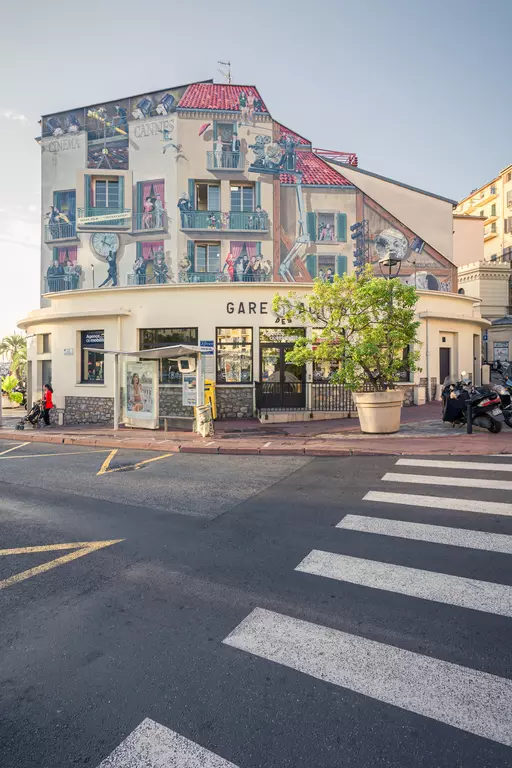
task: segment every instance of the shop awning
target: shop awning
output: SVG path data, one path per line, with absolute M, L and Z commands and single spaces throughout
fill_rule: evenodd
M 112 354 L 135 357 L 142 357 L 145 359 L 176 359 L 182 357 L 191 356 L 201 352 L 201 347 L 192 345 L 173 345 L 152 349 L 131 351 L 103 349 L 99 350 L 98 347 L 83 347 L 83 349 L 96 352 L 100 351 L 104 354 Z

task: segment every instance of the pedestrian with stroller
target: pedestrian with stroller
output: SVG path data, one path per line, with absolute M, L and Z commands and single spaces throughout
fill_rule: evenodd
M 53 393 L 53 390 L 50 384 L 45 384 L 44 387 L 42 403 L 43 407 L 43 418 L 45 426 L 50 426 L 50 412 L 53 407 L 53 401 L 52 397 Z

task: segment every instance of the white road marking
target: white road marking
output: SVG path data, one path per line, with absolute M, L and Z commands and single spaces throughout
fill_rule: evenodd
M 270 441 L 266 442 L 263 446 L 263 448 L 269 447 L 270 446 L 272 441 Z
M 363 501 L 372 501 L 376 502 L 425 507 L 446 510 L 463 511 L 506 516 L 512 516 L 512 504 L 500 502 L 494 502 L 478 500 L 453 498 L 377 491 L 370 491 L 363 497 Z
M 172 768 L 217 768 L 238 768 L 234 764 L 225 760 L 164 726 L 146 718 L 106 759 L 102 761 L 98 768 Z
M 376 589 L 384 590 L 414 597 L 494 614 L 512 617 L 512 587 L 500 584 L 392 564 L 317 550 L 313 550 L 294 570 Z
M 450 477 L 394 473 L 386 473 L 382 479 L 386 481 L 432 485 L 455 486 L 459 486 L 469 488 L 475 488 L 499 490 L 512 490 L 512 481 L 465 478 L 459 477 Z
M 512 535 L 499 534 L 434 525 L 422 524 L 397 520 L 347 514 L 336 527 L 342 529 L 402 538 L 421 541 L 503 553 L 512 554 Z
M 417 459 L 409 459 L 405 458 L 397 460 L 396 464 L 403 466 L 422 467 L 435 468 L 458 469 L 474 471 L 495 471 L 512 472 L 512 464 L 482 462 L 464 461 L 460 461 Z
M 512 681 L 489 674 L 336 630 L 262 609 L 256 608 L 223 642 L 230 646 L 383 702 L 433 719 L 499 743 L 512 746 Z
M 17 445 L 11 447 L 1 452 L 0 455 L 1 456 L 11 452 L 28 445 L 31 443 L 29 442 L 24 442 Z

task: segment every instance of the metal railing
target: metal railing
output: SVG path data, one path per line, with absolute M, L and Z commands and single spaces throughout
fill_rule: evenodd
M 165 284 L 170 282 L 168 275 L 157 275 L 133 274 L 127 274 L 127 285 L 152 285 Z
M 229 213 L 213 211 L 181 211 L 181 228 L 185 230 L 191 230 L 226 231 L 263 232 L 268 231 L 268 214 L 265 212 L 229 212 Z
M 65 274 L 63 275 L 57 275 L 44 277 L 44 291 L 49 293 L 65 291 L 76 290 L 80 287 L 80 275 L 76 274 L 72 275 Z
M 80 229 L 94 227 L 94 228 L 109 227 L 122 227 L 126 228 L 131 226 L 131 209 L 127 209 L 120 207 L 107 207 L 109 208 L 89 206 L 89 207 L 77 209 L 77 228 Z
M 208 283 L 241 282 L 246 283 L 255 282 L 259 283 L 264 282 L 272 282 L 273 278 L 272 274 L 260 271 L 248 274 L 238 274 L 235 272 L 232 280 L 227 272 L 181 272 L 179 275 L 179 283 Z
M 168 226 L 168 218 L 167 213 L 164 209 L 163 211 L 155 211 L 147 213 L 133 213 L 132 226 L 133 231 L 148 232 L 158 230 L 166 230 Z
M 308 412 L 356 412 L 356 406 L 351 392 L 342 385 L 328 382 L 288 382 L 255 382 L 256 398 L 256 408 L 259 414 L 276 411 L 293 411 L 302 410 Z M 372 391 L 370 385 L 363 387 L 363 391 Z
M 206 162 L 207 170 L 243 170 L 245 167 L 245 153 L 227 151 L 220 153 L 213 151 L 207 151 L 207 158 Z
M 49 242 L 59 240 L 71 239 L 76 238 L 76 225 L 74 221 L 69 223 L 54 223 L 45 225 L 45 242 Z

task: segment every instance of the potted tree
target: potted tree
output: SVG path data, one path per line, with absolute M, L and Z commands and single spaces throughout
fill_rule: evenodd
M 310 294 L 302 297 L 291 291 L 287 296 L 275 295 L 272 308 L 282 318 L 289 321 L 297 320 L 313 327 L 312 338 L 300 338 L 286 357 L 291 362 L 302 364 L 310 361 L 338 363 L 338 368 L 330 380 L 343 385 L 352 392 L 356 403 L 362 431 L 370 433 L 391 433 L 399 430 L 403 392 L 395 385 L 403 368 L 416 371 L 419 352 L 413 348 L 418 342 L 417 334 L 419 323 L 415 317 L 415 309 L 418 298 L 415 287 L 403 285 L 398 279 L 375 278 L 372 267 L 368 266 L 359 276 L 335 276 L 331 282 L 317 279 Z

